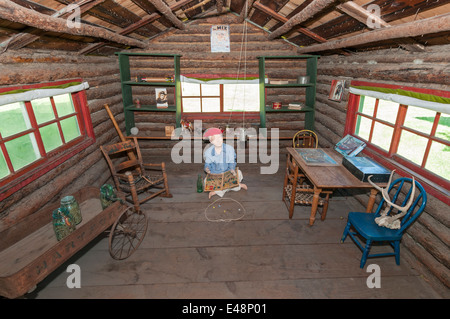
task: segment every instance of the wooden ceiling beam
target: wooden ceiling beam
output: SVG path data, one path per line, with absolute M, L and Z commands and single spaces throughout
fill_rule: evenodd
M 144 26 L 162 17 L 162 15 L 156 12 L 151 14 L 137 22 L 131 25 L 119 32 L 119 34 L 123 35 L 127 35 Z M 83 54 L 87 54 L 104 46 L 107 42 L 100 42 L 93 44 L 89 45 L 78 52 L 81 56 Z M 196 0 L 183 0 L 176 3 L 169 8 L 173 11 L 179 10 L 183 6 L 184 6 Z
M 240 11 L 239 21 L 242 22 L 247 18 L 248 14 L 250 11 L 255 1 L 256 0 L 245 0 L 244 6 L 242 8 L 241 13 Z
M 134 38 L 126 37 L 100 27 L 93 26 L 81 23 L 79 27 L 69 27 L 66 19 L 54 17 L 31 10 L 16 4 L 14 2 L 5 0 L 0 0 L 0 18 L 30 26 L 43 30 L 53 32 L 70 34 L 80 36 L 86 36 L 105 39 L 105 40 L 122 44 L 135 47 L 143 48 L 147 47 L 147 44 Z
M 387 28 L 376 29 L 372 31 L 349 37 L 301 48 L 297 49 L 299 53 L 306 53 L 319 52 L 339 49 L 368 44 L 385 40 L 404 38 L 413 37 L 437 33 L 450 31 L 450 12 L 442 15 L 436 16 L 429 18 L 406 23 L 399 25 L 391 26 Z
M 175 26 L 180 29 L 184 30 L 185 28 L 185 24 L 179 20 L 177 16 L 173 13 L 172 9 L 161 0 L 149 0 L 149 2 L 153 4 L 156 9 L 171 22 Z
M 338 9 L 347 14 L 353 18 L 366 25 L 369 29 L 374 29 L 375 26 L 382 27 L 390 27 L 391 25 L 383 20 L 378 16 L 368 11 L 354 2 L 352 0 L 337 6 Z M 420 44 L 415 42 L 412 38 L 408 40 L 413 44 L 398 44 L 403 48 L 410 51 L 424 52 L 424 46 Z
M 259 2 L 255 2 L 253 6 L 263 12 L 267 14 L 273 18 L 281 22 L 286 23 L 289 19 L 285 17 L 264 5 Z M 327 41 L 326 39 L 315 33 L 306 28 L 300 27 L 299 27 L 295 29 L 318 42 L 322 43 Z
M 216 0 L 216 4 L 217 12 L 218 14 L 222 13 L 222 12 L 224 5 L 223 0 Z
M 291 18 L 283 25 L 270 34 L 269 34 L 268 38 L 272 40 L 281 36 L 289 32 L 293 28 L 298 25 L 311 18 L 323 10 L 330 5 L 338 0 L 315 0 L 302 10 Z
M 21 32 L 13 36 L 4 42 L 0 43 L 0 47 L 4 47 L 4 52 L 8 49 L 18 49 L 22 48 L 31 43 L 37 40 L 45 31 L 31 27 L 29 27 Z M 89 10 L 93 7 L 105 1 L 106 0 L 78 0 L 72 4 L 78 6 L 81 14 Z M 71 10 L 69 11 L 71 5 L 68 5 L 62 9 L 51 14 L 52 17 L 56 17 L 65 18 L 71 13 Z

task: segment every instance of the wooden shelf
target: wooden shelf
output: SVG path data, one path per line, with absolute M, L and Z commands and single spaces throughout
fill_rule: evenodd
M 138 108 L 133 105 L 132 106 L 128 106 L 127 105 L 126 110 L 130 111 L 139 112 L 155 111 L 160 112 L 176 112 L 176 106 L 174 105 L 169 105 L 168 107 L 164 108 L 159 107 L 155 106 L 144 105 L 139 108 Z
M 288 109 L 288 107 L 283 107 L 280 109 L 274 109 L 270 106 L 266 106 L 265 109 L 266 112 L 310 112 L 314 111 L 314 109 L 310 107 L 305 107 L 299 110 L 295 109 Z
M 300 55 L 296 56 L 258 56 L 259 64 L 259 75 L 260 97 L 260 127 L 262 128 L 266 127 L 266 113 L 285 112 L 301 112 L 305 113 L 305 129 L 314 130 L 315 114 L 316 85 L 317 69 L 317 61 L 319 56 L 315 55 Z M 292 83 L 280 84 L 275 84 L 265 83 L 266 79 L 266 60 L 270 60 L 283 59 L 289 59 L 306 61 L 306 76 L 309 76 L 310 82 L 307 84 Z M 277 89 L 280 88 L 295 88 L 304 89 L 305 93 L 305 104 L 308 106 L 300 110 L 290 109 L 286 106 L 279 109 L 274 109 L 271 107 L 266 105 L 266 89 Z
M 173 87 L 175 86 L 175 82 L 141 82 L 129 81 L 125 81 L 121 83 L 127 85 L 146 86 L 158 86 Z
M 314 87 L 315 85 L 315 83 L 301 84 L 296 83 L 278 84 L 272 84 L 268 83 L 270 84 L 265 84 L 265 87 L 268 88 L 274 88 L 291 87 Z
M 122 98 L 124 107 L 126 135 L 131 135 L 131 130 L 135 125 L 134 112 L 144 112 L 148 111 L 153 112 L 175 112 L 174 121 L 177 127 L 180 127 L 181 119 L 181 94 L 180 71 L 180 59 L 181 55 L 176 54 L 154 53 L 132 52 L 116 52 L 119 62 L 120 76 L 122 92 Z M 136 82 L 132 76 L 131 78 L 130 63 L 130 57 L 135 56 L 154 58 L 164 58 L 173 59 L 173 66 L 174 82 L 168 82 L 164 81 L 160 82 Z M 155 105 L 143 105 L 139 108 L 135 107 L 133 95 L 133 86 L 160 87 L 174 87 L 174 95 L 175 105 L 170 105 L 166 108 L 159 108 Z

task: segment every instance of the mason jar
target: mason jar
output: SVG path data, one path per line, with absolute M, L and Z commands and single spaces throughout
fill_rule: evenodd
M 54 210 L 52 214 L 53 224 L 54 231 L 56 235 L 58 241 L 62 240 L 65 237 L 74 231 L 76 227 L 72 217 L 66 207 L 61 207 L 59 208 Z
M 67 208 L 67 209 L 72 217 L 76 225 L 80 223 L 82 221 L 82 217 L 80 209 L 78 203 L 74 197 L 75 196 L 66 196 L 61 199 L 61 206 Z

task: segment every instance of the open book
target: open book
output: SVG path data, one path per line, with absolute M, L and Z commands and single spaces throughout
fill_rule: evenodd
M 350 135 L 347 135 L 335 145 L 335 150 L 345 156 L 353 157 L 360 153 L 365 147 L 366 143 L 359 139 Z
M 233 188 L 239 185 L 238 177 L 237 176 L 238 168 L 236 167 L 235 171 L 236 173 L 236 177 L 231 171 L 227 171 L 223 173 L 219 174 L 207 174 L 205 183 L 204 187 L 204 191 L 206 192 L 226 189 Z

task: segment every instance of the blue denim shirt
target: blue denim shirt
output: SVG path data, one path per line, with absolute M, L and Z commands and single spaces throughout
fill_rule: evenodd
M 216 154 L 214 144 L 206 150 L 204 154 L 205 160 L 205 164 L 204 169 L 208 168 L 212 174 L 219 174 L 236 168 L 236 155 L 235 151 L 233 147 L 223 142 L 222 147 L 222 151 L 220 154 Z

